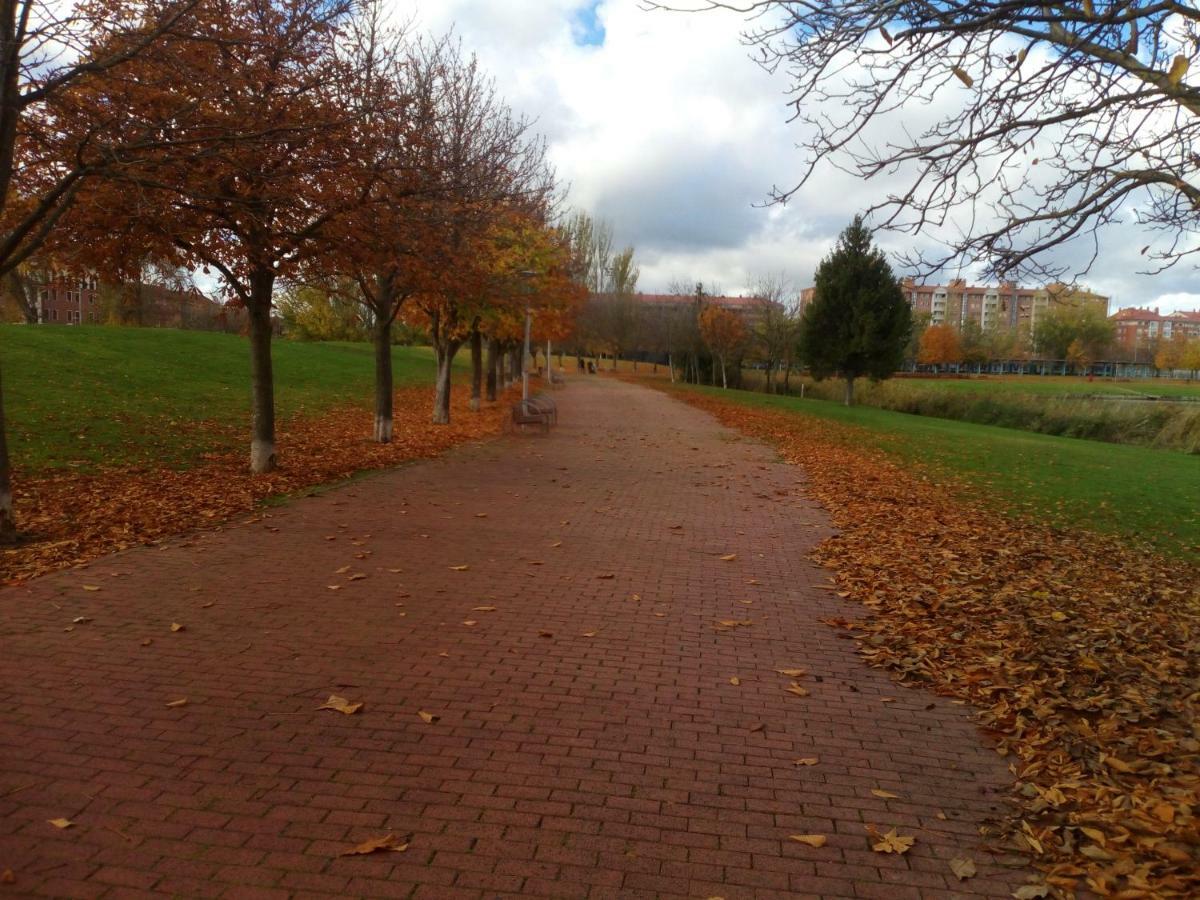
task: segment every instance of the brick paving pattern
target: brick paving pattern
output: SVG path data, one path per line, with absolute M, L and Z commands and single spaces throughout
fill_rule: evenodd
M 297 898 L 336 897 L 882 897 L 1006 896 L 1029 873 L 995 865 L 979 847 L 979 824 L 1004 811 L 1005 766 L 980 738 L 962 706 L 892 684 L 884 673 L 867 668 L 822 617 L 852 615 L 805 553 L 830 531 L 823 512 L 805 497 L 802 473 L 696 411 L 647 389 L 590 377 L 559 393 L 561 423 L 551 436 L 511 436 L 303 499 L 251 523 L 109 558 L 0 594 L 0 865 L 16 877 L 0 896 Z M 915 848 L 903 858 L 871 852 L 865 824 L 916 836 Z M 412 836 L 408 851 L 343 858 L 341 850 L 388 832 Z M 809 697 L 792 696 L 777 668 L 806 667 Z M 960 884 L 947 866 L 958 855 L 976 859 L 981 875 Z M 353 716 L 317 709 L 332 693 L 365 705 Z M 789 841 L 791 834 L 827 834 L 822 849 Z M 717 629 L 719 620 L 749 621 L 747 626 Z

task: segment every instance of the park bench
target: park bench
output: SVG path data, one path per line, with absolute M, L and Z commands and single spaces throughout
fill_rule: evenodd
M 509 424 L 514 428 L 522 428 L 528 425 L 540 426 L 543 431 L 548 432 L 551 424 L 552 414 L 530 400 L 521 400 L 513 405 Z
M 535 408 L 548 415 L 551 423 L 556 425 L 558 420 L 557 405 L 553 399 L 544 395 L 532 398 L 527 402 L 534 406 Z

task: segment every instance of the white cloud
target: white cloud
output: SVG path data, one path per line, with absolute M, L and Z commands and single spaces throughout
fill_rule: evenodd
M 495 76 L 500 90 L 514 108 L 535 118 L 551 144 L 551 155 L 562 179 L 571 185 L 570 203 L 613 221 L 619 241 L 635 244 L 641 262 L 643 290 L 664 290 L 672 279 L 713 283 L 730 292 L 745 291 L 757 275 L 782 272 L 797 283 L 809 283 L 816 264 L 851 217 L 879 198 L 883 187 L 833 170 L 822 172 L 784 208 L 761 206 L 773 185 L 789 186 L 803 163 L 786 120 L 786 76 L 767 74 L 752 61 L 740 41 L 741 19 L 731 13 L 686 14 L 643 11 L 636 0 L 601 0 L 595 11 L 606 35 L 600 47 L 578 44 L 577 14 L 593 0 L 391 0 L 397 17 L 412 18 L 420 30 L 442 33 L 452 27 Z M 1124 305 L 1158 305 L 1165 310 L 1196 306 L 1194 271 L 1184 265 L 1156 279 L 1138 275 L 1137 239 L 1112 233 L 1088 281 Z M 903 235 L 884 235 L 880 241 L 891 250 L 905 250 L 913 243 Z

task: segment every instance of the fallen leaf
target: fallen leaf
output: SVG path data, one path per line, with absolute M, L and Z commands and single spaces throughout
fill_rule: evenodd
M 736 676 L 729 678 L 729 683 L 734 686 L 740 686 L 741 682 L 740 678 Z
M 1034 884 L 1021 887 L 1014 891 L 1012 895 L 1017 900 L 1039 900 L 1039 898 L 1046 898 L 1051 896 L 1051 888 L 1045 884 Z
M 327 585 L 327 588 L 332 591 L 336 591 L 341 589 L 342 585 Z
M 101 587 L 97 585 L 88 584 L 84 584 L 81 588 L 85 591 L 92 592 L 100 591 Z
M 474 626 L 477 624 L 477 620 L 465 620 L 461 623 L 465 626 Z
M 900 796 L 892 792 L 880 789 L 872 789 L 870 794 L 882 799 L 900 799 Z
M 800 766 L 814 766 L 818 764 L 819 760 L 817 757 L 809 757 L 807 758 L 799 758 L 794 760 L 794 764 Z
M 176 708 L 180 707 L 185 706 L 188 702 L 187 698 L 181 698 L 176 700 L 170 701 L 166 703 L 166 707 L 171 708 Z
M 456 566 L 451 566 L 450 569 L 454 571 L 465 571 L 469 570 L 470 566 L 468 565 L 460 565 Z
M 719 559 L 722 561 L 734 561 L 737 557 L 737 553 L 732 553 L 734 554 L 729 554 L 720 556 Z
M 426 724 L 435 724 L 440 720 L 440 716 L 423 710 L 418 711 L 418 715 Z
M 170 626 L 170 631 L 175 633 L 183 631 L 187 627 L 182 624 L 178 623 L 172 623 Z
M 390 833 L 385 836 L 368 840 L 351 848 L 341 851 L 338 856 L 368 855 L 381 851 L 402 852 L 407 850 L 411 837 L 400 838 Z
M 73 619 L 72 622 L 74 624 L 84 624 L 92 622 L 94 620 L 90 617 L 84 616 L 80 616 Z
M 781 669 L 775 670 L 778 674 L 793 678 L 803 677 L 808 674 L 806 669 L 800 668 L 793 668 L 791 669 Z
M 756 723 L 749 728 L 750 732 L 754 733 L 766 731 L 765 730 L 766 727 L 764 723 Z
M 793 683 L 784 690 L 794 695 L 801 697 L 806 697 L 810 695 L 810 691 L 797 683 Z
M 71 820 L 64 818 L 57 818 L 55 819 L 48 820 L 48 823 L 59 829 L 66 829 L 71 827 L 75 824 Z
M 585 632 L 581 634 L 581 636 L 591 638 L 597 635 L 597 631 L 588 631 L 590 632 Z
M 141 642 L 141 646 L 146 647 L 152 645 L 154 639 L 148 638 L 144 638 Z
M 477 518 L 485 518 L 489 517 L 487 513 L 476 513 L 475 516 Z
M 902 836 L 897 834 L 896 830 L 892 828 L 885 834 L 872 833 L 872 837 L 878 838 L 877 842 L 872 844 L 872 848 L 875 852 L 903 854 L 908 852 L 912 848 L 915 839 L 910 836 Z
M 345 574 L 351 570 L 351 566 L 345 565 L 335 570 L 335 574 Z
M 825 846 L 828 838 L 824 835 L 814 834 L 798 834 L 789 836 L 790 840 L 816 848 Z
M 472 611 L 487 612 L 492 612 L 497 610 L 497 607 L 493 606 L 478 606 L 474 607 Z
M 596 576 L 598 580 L 603 580 L 612 579 L 615 577 L 615 573 L 608 573 L 602 574 Z
M 356 581 L 365 579 L 369 576 L 363 573 L 355 573 L 350 575 L 348 579 L 350 581 Z
M 14 873 L 11 869 L 5 869 L 0 874 L 0 884 L 9 885 L 14 884 L 16 880 Z
M 553 632 L 546 630 L 541 630 L 538 632 L 538 636 L 544 638 L 553 638 Z
M 954 858 L 949 864 L 952 871 L 959 880 L 966 880 L 975 876 L 977 873 L 976 864 L 970 858 Z
M 340 712 L 346 715 L 351 715 L 359 711 L 363 706 L 363 702 L 355 703 L 351 703 L 345 698 L 335 695 L 330 695 L 329 699 L 321 706 L 317 710 L 331 710 Z

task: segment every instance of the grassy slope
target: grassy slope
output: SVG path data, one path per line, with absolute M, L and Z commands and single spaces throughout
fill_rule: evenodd
M 237 336 L 172 330 L 99 327 L 29 327 L 0 325 L 0 354 L 13 462 L 21 468 L 86 467 L 106 461 L 184 465 L 219 447 L 249 426 L 249 355 L 246 340 Z M 347 404 L 369 404 L 373 382 L 372 348 L 366 344 L 308 344 L 277 340 L 274 351 L 277 411 L 281 419 Z M 394 348 L 396 385 L 432 383 L 434 371 L 431 353 L 425 348 Z
M 691 387 L 746 405 L 781 409 L 816 420 L 833 420 L 862 428 L 866 442 L 904 460 L 927 467 L 931 474 L 962 479 L 970 492 L 1009 511 L 1031 514 L 1060 525 L 1071 525 L 1143 538 L 1166 552 L 1200 560 L 1200 461 L 1188 454 L 1036 434 L 1016 430 L 906 414 L 866 407 L 847 408 L 831 402 Z

